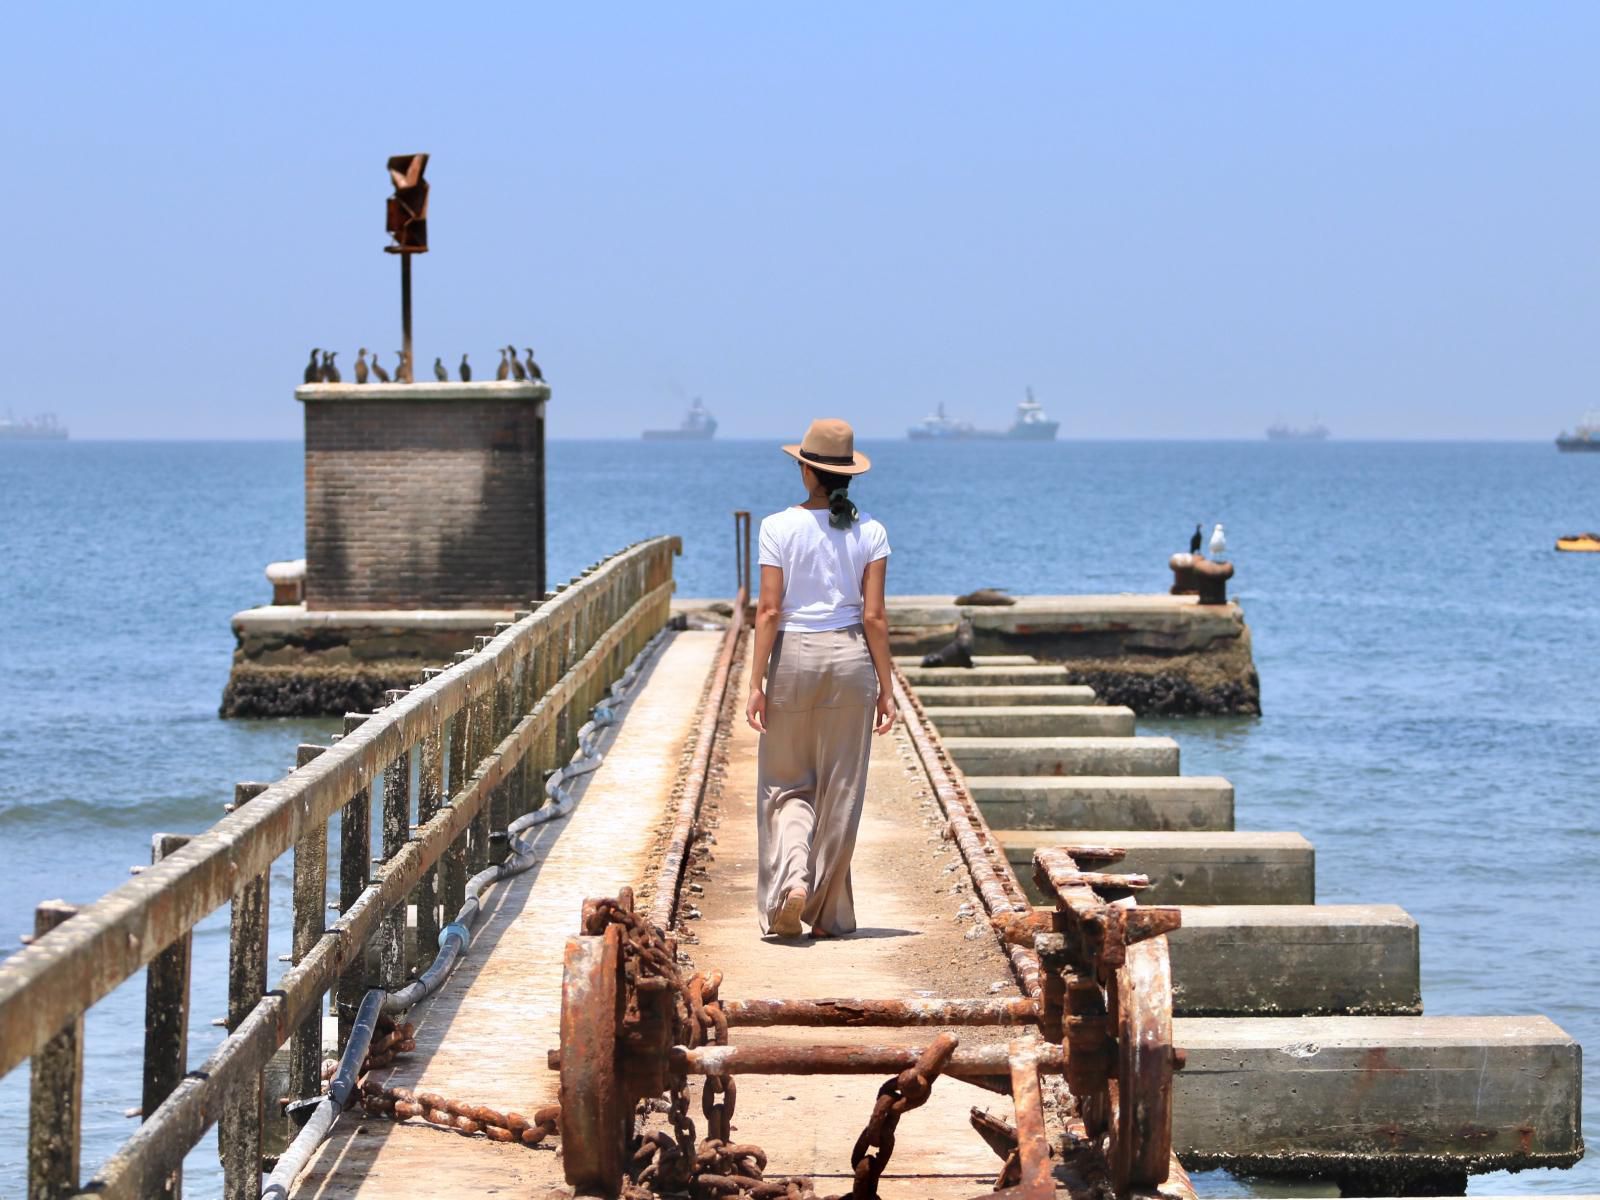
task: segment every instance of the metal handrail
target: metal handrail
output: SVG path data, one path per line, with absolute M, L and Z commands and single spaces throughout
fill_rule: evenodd
M 234 1089 L 260 1088 L 260 1072 L 291 1031 L 313 1017 L 323 995 L 351 968 L 425 873 L 471 838 L 478 853 L 486 852 L 490 800 L 526 783 L 529 764 L 572 751 L 571 709 L 592 703 L 650 635 L 667 623 L 677 537 L 661 537 L 637 544 L 590 568 L 460 661 L 404 694 L 281 780 L 117 889 L 86 906 L 0 965 L 0 1076 L 54 1044 L 99 998 L 185 938 L 194 925 L 260 878 L 280 855 L 308 837 L 325 848 L 327 820 L 346 806 L 370 798 L 371 785 L 431 738 L 436 746 L 449 726 L 452 756 L 451 795 L 389 851 L 380 877 L 364 888 L 330 930 L 320 927 L 272 992 L 258 998 L 200 1070 L 186 1075 L 103 1169 L 93 1186 L 99 1196 L 175 1194 L 166 1180 L 226 1106 Z M 72 1195 L 75 1180 L 50 1194 Z

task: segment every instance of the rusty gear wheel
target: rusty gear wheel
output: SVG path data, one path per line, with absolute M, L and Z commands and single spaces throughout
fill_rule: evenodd
M 560 1026 L 560 1125 L 565 1178 L 578 1194 L 610 1198 L 619 1196 L 632 1127 L 633 1107 L 625 1093 L 619 1057 L 625 998 L 621 927 L 612 924 L 599 936 L 573 936 L 566 941 Z
M 1170 1167 L 1174 1057 L 1172 1038 L 1172 990 L 1167 938 L 1163 935 L 1128 946 L 1125 963 L 1115 973 L 1115 990 L 1108 989 L 1110 1015 L 1117 1042 L 1116 1068 L 1110 1082 L 1107 1158 L 1117 1193 L 1124 1196 L 1131 1188 L 1156 1187 L 1166 1181 Z

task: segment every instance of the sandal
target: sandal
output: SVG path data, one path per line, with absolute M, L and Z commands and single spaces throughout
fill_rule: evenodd
M 797 937 L 802 933 L 801 916 L 807 897 L 806 891 L 799 889 L 791 889 L 785 896 L 782 904 L 772 923 L 771 932 L 779 937 Z

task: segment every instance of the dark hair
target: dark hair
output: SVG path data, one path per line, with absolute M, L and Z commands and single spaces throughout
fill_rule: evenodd
M 859 511 L 848 495 L 851 476 L 823 470 L 807 464 L 816 477 L 820 485 L 829 495 L 830 526 L 840 529 L 849 529 L 859 516 Z

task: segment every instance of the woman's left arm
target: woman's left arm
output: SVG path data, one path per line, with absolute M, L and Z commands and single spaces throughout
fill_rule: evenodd
M 868 647 L 877 674 L 879 690 L 874 731 L 881 734 L 889 731 L 898 715 L 894 697 L 885 591 L 887 557 L 868 563 L 863 580 L 863 626 Z

